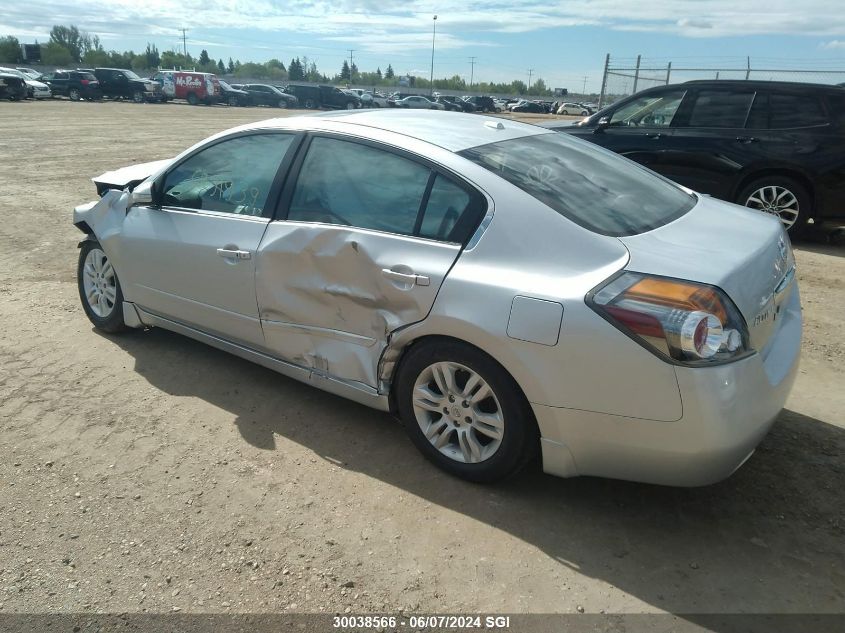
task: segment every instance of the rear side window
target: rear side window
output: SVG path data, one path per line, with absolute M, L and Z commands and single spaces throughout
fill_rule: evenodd
M 828 122 L 819 97 L 812 95 L 790 94 L 778 94 L 774 93 L 769 96 L 770 110 L 770 129 L 783 129 L 809 127 L 823 125 Z
M 845 90 L 842 91 L 844 92 L 840 95 L 829 94 L 827 98 L 828 105 L 828 109 L 833 120 L 840 124 L 845 123 Z
M 498 175 L 572 221 L 596 233 L 612 236 L 634 235 L 662 226 L 688 212 L 695 204 L 696 198 L 668 181 L 624 158 L 560 132 L 532 136 L 498 142 L 462 151 L 461 155 Z
M 718 128 L 740 128 L 744 126 L 755 95 L 754 91 L 702 90 L 697 94 L 691 109 L 688 126 L 693 127 Z

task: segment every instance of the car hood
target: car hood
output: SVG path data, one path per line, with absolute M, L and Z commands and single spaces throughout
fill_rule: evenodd
M 794 269 L 794 259 L 788 237 L 777 217 L 707 197 L 699 197 L 698 203 L 687 213 L 676 220 L 654 230 L 637 235 L 619 238 L 628 249 L 631 257 L 627 270 L 683 279 L 717 286 L 727 293 L 745 318 L 753 344 L 760 350 L 772 332 L 773 320 L 765 318 L 776 288 Z
M 26 84 L 34 88 L 44 89 L 48 89 L 50 87 L 45 83 L 37 80 L 31 79 L 26 79 Z
M 152 162 L 137 164 L 106 172 L 92 179 L 97 186 L 98 192 L 102 193 L 104 189 L 122 189 L 127 187 L 132 188 L 149 177 L 158 173 L 168 166 L 174 159 L 167 159 Z

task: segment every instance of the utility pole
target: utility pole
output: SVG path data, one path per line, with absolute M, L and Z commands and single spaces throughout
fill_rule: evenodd
M 182 31 L 183 47 L 183 53 L 186 58 L 187 58 L 186 37 L 186 30 L 187 29 L 184 28 L 180 29 Z
M 531 80 L 534 70 L 533 68 L 529 69 L 528 70 L 528 85 L 527 87 L 526 94 L 530 94 Z
M 433 78 L 434 60 L 435 48 L 436 26 L 437 15 L 433 15 L 433 23 L 432 46 L 431 64 L 430 83 L 430 96 L 433 95 L 434 88 L 433 87 Z
M 583 78 L 583 82 L 582 95 L 586 96 L 586 84 L 588 77 L 589 76 L 584 76 Z
M 608 72 L 609 71 L 610 57 L 609 52 L 606 57 L 604 68 L 602 83 L 599 99 L 598 106 L 600 110 L 603 106 L 606 93 Z
M 352 79 L 353 75 L 352 71 L 353 61 L 353 53 L 354 53 L 356 49 L 348 49 L 350 54 L 349 73 L 349 84 L 351 85 L 352 83 Z
M 471 58 L 470 56 L 471 73 L 471 77 L 469 89 L 472 90 L 474 75 L 474 67 L 476 63 L 475 61 L 476 57 L 472 56 Z

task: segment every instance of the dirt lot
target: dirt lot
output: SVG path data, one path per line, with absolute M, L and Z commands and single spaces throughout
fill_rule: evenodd
M 802 370 L 786 409 L 754 457 L 731 479 L 709 488 L 683 490 L 588 478 L 562 480 L 531 471 L 504 485 L 486 488 L 450 478 L 422 459 L 398 425 L 387 416 L 318 391 L 188 339 L 156 329 L 113 338 L 95 333 L 79 307 L 75 278 L 78 232 L 70 223 L 72 206 L 96 197 L 89 177 L 119 166 L 165 158 L 220 129 L 277 114 L 266 110 L 55 101 L 0 105 L 0 393 L 0 612 L 130 612 L 321 611 L 674 612 L 841 612 L 845 603 L 845 318 L 845 247 L 815 242 L 796 245 L 806 322 Z

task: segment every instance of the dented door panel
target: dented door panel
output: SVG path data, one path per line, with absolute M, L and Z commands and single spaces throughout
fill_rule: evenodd
M 299 222 L 271 222 L 258 250 L 256 265 L 256 283 L 259 312 L 266 345 L 274 354 L 289 361 L 341 379 L 378 387 L 377 365 L 390 333 L 402 326 L 423 320 L 431 309 L 439 288 L 460 251 L 459 245 L 344 226 Z

